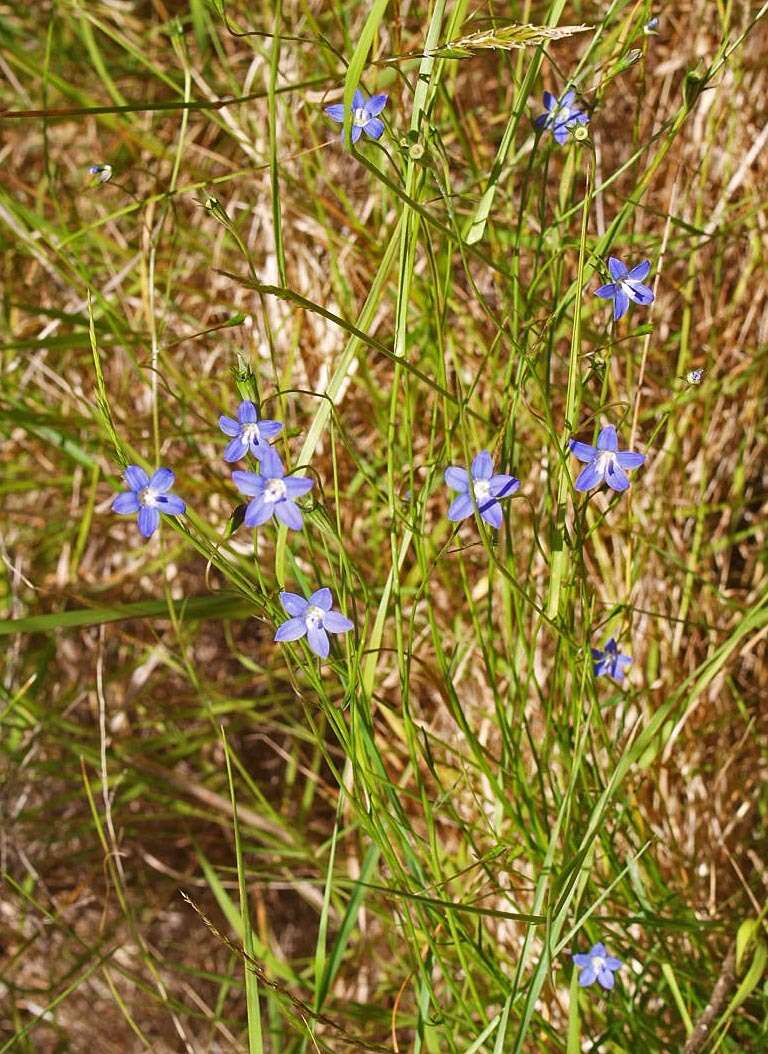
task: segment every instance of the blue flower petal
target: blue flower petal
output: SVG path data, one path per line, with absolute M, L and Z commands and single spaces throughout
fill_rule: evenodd
M 303 496 L 311 490 L 314 482 L 311 478 L 298 476 L 291 476 L 283 478 L 287 496 L 292 499 Z
M 237 462 L 243 458 L 248 448 L 246 441 L 240 436 L 235 437 L 237 438 L 232 439 L 225 449 L 223 456 L 224 460 L 229 463 Z
M 564 145 L 567 141 L 569 137 L 567 126 L 565 123 L 561 123 L 553 128 L 553 136 L 559 145 Z
M 617 492 L 623 492 L 627 490 L 630 485 L 628 477 L 620 466 L 612 460 L 607 466 L 605 476 L 605 483 L 612 489 Z
M 625 264 L 617 258 L 613 257 L 609 257 L 608 262 L 608 267 L 611 277 L 617 282 L 627 277 L 628 273 L 628 270 Z
M 617 461 L 621 468 L 625 470 L 631 470 L 640 467 L 644 464 L 645 457 L 642 453 L 631 451 L 617 452 Z
M 584 492 L 589 491 L 603 482 L 604 477 L 603 470 L 597 467 L 597 462 L 592 462 L 584 467 L 574 482 L 574 486 L 577 491 Z
M 629 299 L 626 293 L 622 287 L 617 286 L 615 291 L 613 316 L 615 321 L 620 320 L 626 313 L 629 307 Z
M 258 413 L 255 404 L 250 400 L 243 400 L 239 405 L 237 413 L 238 419 L 242 424 L 252 424 L 258 422 Z
M 312 626 L 307 629 L 307 638 L 310 649 L 319 657 L 324 659 L 328 657 L 330 648 L 330 644 L 328 636 L 324 629 L 320 626 Z
M 279 421 L 266 419 L 259 422 L 259 431 L 264 439 L 270 439 L 275 437 L 283 428 L 283 423 Z
M 232 437 L 239 436 L 241 429 L 240 423 L 232 418 L 222 414 L 219 418 L 219 429 L 226 435 Z
M 385 107 L 388 100 L 388 93 L 380 93 L 372 96 L 365 105 L 365 112 L 371 117 L 375 117 L 379 115 Z
M 285 474 L 285 470 L 282 462 L 279 456 L 272 447 L 265 447 L 263 454 L 260 458 L 262 475 L 268 479 L 279 478 L 283 478 Z
M 322 587 L 310 595 L 309 600 L 309 604 L 320 608 L 326 612 L 330 611 L 332 604 L 332 595 L 331 590 L 327 587 Z
M 158 508 L 161 513 L 168 515 L 182 515 L 186 510 L 186 503 L 176 495 L 172 494 L 168 494 L 158 498 Z
M 149 538 L 158 528 L 160 521 L 160 515 L 155 507 L 145 506 L 140 509 L 138 516 L 138 525 L 140 533 L 146 538 Z
M 652 289 L 648 286 L 638 282 L 626 280 L 623 288 L 630 299 L 643 306 L 647 306 L 654 301 L 654 295 Z
M 294 617 L 281 624 L 277 629 L 274 640 L 278 642 L 287 642 L 299 639 L 305 635 L 307 628 L 303 618 Z
M 473 480 L 490 480 L 493 474 L 493 462 L 490 453 L 484 450 L 477 454 L 472 461 L 471 470 Z
M 360 138 L 362 134 L 362 129 L 359 125 L 354 125 L 351 130 L 351 139 L 352 143 L 357 143 Z
M 134 465 L 128 465 L 124 472 L 124 479 L 129 488 L 134 491 L 139 491 L 149 485 L 149 478 L 146 472 L 138 466 Z
M 271 518 L 275 510 L 275 505 L 271 502 L 265 502 L 262 496 L 254 498 L 247 506 L 244 518 L 244 524 L 248 527 L 256 527 L 261 525 Z
M 323 625 L 326 630 L 334 634 L 349 632 L 354 628 L 353 622 L 339 612 L 330 610 L 323 618 Z
M 608 969 L 615 971 L 621 968 L 623 964 L 622 961 L 615 957 L 609 956 L 604 958 Z M 623 658 L 631 662 L 630 658 L 625 656 Z
M 633 281 L 637 281 L 642 282 L 647 276 L 650 270 L 651 265 L 650 260 L 645 260 L 628 271 L 627 278 Z
M 604 989 L 609 990 L 614 987 L 614 974 L 609 969 L 605 968 L 598 973 L 597 978 L 598 982 Z
M 586 987 L 592 984 L 595 980 L 597 976 L 593 968 L 590 964 L 580 972 L 578 982 L 581 987 Z
M 583 968 L 588 966 L 592 958 L 588 954 L 582 953 L 577 953 L 572 956 L 573 961 L 578 967 Z
M 474 508 L 471 497 L 467 494 L 461 494 L 453 501 L 448 510 L 447 516 L 450 521 L 457 522 L 462 520 L 473 514 Z
M 570 108 L 575 100 L 576 94 L 575 90 L 569 90 L 561 97 L 559 104 L 559 108 L 563 109 Z
M 570 452 L 579 460 L 583 462 L 592 462 L 598 455 L 598 450 L 592 445 L 575 440 L 570 440 Z
M 279 595 L 281 603 L 287 614 L 297 617 L 303 615 L 309 605 L 309 601 L 297 594 L 286 591 L 281 591 Z
M 480 514 L 483 520 L 490 524 L 493 528 L 498 529 L 502 526 L 503 518 L 501 506 L 495 501 L 490 503 L 486 502 L 480 508 Z
M 344 117 L 344 107 L 342 103 L 328 105 L 324 108 L 324 112 L 333 120 L 338 123 L 343 123 Z
M 601 286 L 595 291 L 595 295 L 602 298 L 613 298 L 616 294 L 617 286 L 613 283 L 609 283 Z
M 557 98 L 551 93 L 547 91 L 544 91 L 543 96 L 543 104 L 546 110 L 550 111 L 557 106 Z
M 353 98 L 352 105 L 354 109 L 363 108 L 365 107 L 365 99 L 362 93 L 359 88 L 354 92 Z
M 469 488 L 469 477 L 466 469 L 458 466 L 449 466 L 444 473 L 444 478 L 445 482 L 451 489 L 465 494 Z
M 366 134 L 371 138 L 375 140 L 379 139 L 384 131 L 385 126 L 383 122 L 380 118 L 374 117 L 363 126 Z
M 303 517 L 301 512 L 297 505 L 289 499 L 285 499 L 274 504 L 275 517 L 292 530 L 300 530 L 303 525 Z
M 119 514 L 134 514 L 138 512 L 140 507 L 136 492 L 132 491 L 119 493 L 112 502 L 111 510 Z
M 489 483 L 489 494 L 493 497 L 497 499 L 510 497 L 519 489 L 520 481 L 512 475 L 504 474 L 499 474 L 492 477 Z
M 597 443 L 597 447 L 598 451 L 610 451 L 614 452 L 618 451 L 618 439 L 615 427 L 611 425 L 606 425 L 601 430 L 598 436 Z
M 232 472 L 232 480 L 234 484 L 241 493 L 250 497 L 257 497 L 263 495 L 265 484 L 263 477 L 253 472 L 240 470 L 236 470 Z
M 157 493 L 164 493 L 170 490 L 175 481 L 175 475 L 169 468 L 159 467 L 150 478 L 149 483 L 150 488 Z

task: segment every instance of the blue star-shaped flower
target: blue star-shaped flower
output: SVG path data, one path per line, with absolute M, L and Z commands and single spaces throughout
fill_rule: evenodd
M 482 451 L 472 460 L 471 471 L 471 478 L 464 468 L 456 466 L 447 467 L 444 476 L 445 482 L 451 489 L 459 492 L 459 496 L 455 498 L 448 510 L 448 519 L 457 522 L 471 516 L 476 506 L 483 520 L 498 529 L 502 523 L 502 511 L 498 501 L 513 495 L 520 485 L 519 479 L 507 474 L 493 475 L 493 460 L 489 452 Z
M 607 425 L 600 432 L 595 446 L 574 440 L 570 440 L 570 449 L 577 459 L 587 463 L 575 481 L 574 486 L 576 490 L 585 492 L 605 482 L 613 491 L 624 492 L 630 486 L 626 471 L 643 466 L 645 459 L 643 454 L 631 451 L 619 451 L 616 429 L 611 425 Z
M 621 261 L 611 256 L 608 261 L 609 272 L 614 281 L 599 287 L 595 292 L 596 296 L 613 300 L 613 316 L 616 321 L 626 314 L 631 300 L 642 306 L 649 306 L 654 300 L 653 290 L 643 282 L 650 270 L 650 260 L 644 260 L 630 270 Z
M 279 433 L 283 426 L 281 422 L 265 419 L 260 419 L 254 403 L 248 399 L 240 403 L 237 412 L 237 420 L 224 415 L 219 417 L 219 427 L 224 434 L 233 438 L 226 448 L 223 456 L 225 461 L 234 462 L 243 458 L 248 451 L 257 459 L 260 455 L 260 449 Z
M 565 144 L 569 136 L 569 131 L 576 126 L 589 124 L 589 114 L 573 106 L 576 96 L 575 91 L 569 90 L 559 99 L 546 90 L 543 94 L 543 102 L 546 112 L 535 119 L 534 123 L 537 128 L 543 130 L 550 130 L 555 140 L 561 145 Z
M 329 653 L 329 643 L 328 632 L 336 634 L 345 633 L 354 628 L 353 622 L 339 612 L 332 610 L 332 594 L 330 588 L 324 587 L 312 593 L 308 599 L 294 593 L 284 591 L 280 593 L 280 599 L 284 609 L 291 617 L 278 627 L 274 640 L 278 642 L 294 641 L 306 635 L 309 647 L 319 658 L 327 658 Z
M 622 962 L 617 958 L 607 955 L 605 945 L 599 942 L 594 945 L 587 954 L 573 954 L 573 961 L 580 970 L 578 982 L 581 987 L 591 986 L 595 980 L 605 989 L 610 991 L 614 986 L 614 973 L 622 967 Z
M 122 475 L 129 490 L 118 494 L 113 501 L 112 510 L 120 514 L 138 514 L 137 520 L 140 533 L 147 539 L 157 530 L 160 523 L 160 513 L 176 516 L 184 514 L 186 507 L 185 502 L 177 496 L 169 492 L 175 481 L 175 475 L 171 470 L 161 467 L 156 470 L 151 477 L 140 466 L 128 465 Z
M 379 139 L 384 131 L 384 123 L 378 116 L 384 108 L 388 99 L 388 93 L 383 93 L 372 96 L 366 101 L 361 91 L 357 89 L 353 97 L 351 139 L 354 144 L 359 140 L 363 132 L 372 139 Z M 330 116 L 332 120 L 343 125 L 345 114 L 344 105 L 340 103 L 324 107 L 324 112 Z M 343 144 L 343 127 L 339 136 Z
M 306 477 L 286 476 L 282 461 L 273 448 L 264 445 L 259 452 L 261 473 L 237 470 L 232 473 L 232 480 L 240 491 L 253 499 L 248 503 L 243 522 L 248 527 L 259 526 L 274 516 L 292 530 L 300 530 L 304 524 L 302 514 L 294 499 L 303 496 L 313 487 L 313 481 Z
M 614 638 L 609 638 L 606 642 L 603 650 L 592 648 L 591 653 L 594 664 L 594 676 L 608 675 L 618 682 L 622 682 L 626 670 L 631 664 L 632 660 L 630 656 L 620 652 Z

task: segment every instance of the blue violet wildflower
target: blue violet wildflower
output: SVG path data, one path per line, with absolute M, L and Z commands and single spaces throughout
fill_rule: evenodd
M 290 618 L 278 627 L 274 640 L 278 642 L 294 641 L 306 636 L 309 647 L 319 658 L 327 658 L 329 653 L 329 643 L 328 632 L 336 634 L 345 633 L 354 628 L 352 621 L 337 611 L 332 610 L 332 594 L 330 588 L 324 587 L 313 592 L 308 599 L 294 593 L 284 591 L 280 593 L 280 599 L 284 609 Z
M 512 495 L 520 486 L 519 480 L 511 475 L 502 474 L 494 475 L 492 458 L 489 452 L 482 451 L 472 460 L 471 477 L 463 467 L 451 466 L 445 470 L 444 478 L 446 483 L 451 489 L 459 492 L 459 496 L 455 498 L 448 510 L 448 519 L 457 522 L 471 516 L 475 508 L 487 523 L 498 529 L 502 523 L 502 512 L 499 501 Z
M 357 142 L 364 131 L 368 137 L 376 140 L 380 138 L 384 130 L 384 123 L 378 116 L 383 110 L 388 100 L 388 93 L 383 93 L 372 96 L 366 101 L 361 91 L 357 89 L 353 97 L 351 137 L 353 143 Z M 343 125 L 345 114 L 343 102 L 326 106 L 323 111 L 334 121 Z M 343 127 L 340 137 L 343 143 Z
M 256 458 L 260 458 L 260 449 L 279 433 L 283 426 L 281 422 L 259 418 L 256 407 L 252 401 L 246 400 L 240 403 L 237 412 L 237 420 L 224 415 L 219 417 L 219 426 L 221 431 L 232 439 L 224 451 L 224 461 L 234 462 L 243 458 L 248 451 Z
M 106 183 L 111 179 L 113 171 L 111 164 L 91 164 L 88 169 L 89 174 L 94 177 L 94 183 Z
M 569 136 L 569 131 L 579 126 L 583 126 L 589 123 L 589 115 L 583 111 L 574 106 L 576 95 L 575 91 L 569 90 L 559 99 L 546 90 L 543 94 L 543 102 L 546 112 L 535 119 L 534 123 L 536 128 L 544 131 L 550 130 L 557 143 L 561 145 L 565 144 Z
M 608 268 L 613 282 L 600 286 L 595 292 L 595 296 L 613 300 L 613 320 L 619 320 L 626 314 L 631 300 L 640 305 L 648 307 L 654 300 L 653 290 L 642 281 L 648 276 L 651 265 L 649 260 L 645 260 L 631 269 L 615 257 L 609 257 Z
M 232 473 L 233 481 L 240 492 L 253 499 L 247 505 L 243 523 L 249 527 L 259 526 L 274 516 L 292 530 L 300 530 L 304 524 L 302 514 L 294 499 L 305 495 L 313 487 L 313 481 L 307 477 L 287 476 L 281 459 L 271 447 L 263 446 L 259 454 L 261 473 L 237 470 Z
M 576 490 L 585 492 L 605 482 L 613 491 L 622 492 L 630 486 L 626 471 L 638 468 L 643 465 L 645 458 L 643 454 L 631 451 L 619 451 L 616 429 L 611 425 L 607 425 L 600 432 L 595 446 L 571 439 L 570 449 L 577 459 L 587 464 L 576 479 L 574 485 Z
M 117 495 L 113 501 L 112 508 L 114 512 L 127 515 L 138 514 L 137 519 L 140 533 L 147 539 L 157 530 L 160 523 L 160 513 L 176 516 L 184 514 L 186 507 L 185 502 L 177 496 L 169 492 L 175 481 L 175 474 L 170 470 L 160 466 L 151 477 L 139 466 L 129 464 L 124 471 L 123 478 L 129 489 Z
M 632 660 L 630 656 L 620 652 L 616 640 L 611 637 L 606 642 L 603 650 L 592 648 L 591 653 L 594 665 L 594 676 L 608 675 L 618 682 L 622 682 L 627 668 L 631 664 Z
M 573 954 L 573 961 L 580 971 L 578 981 L 580 987 L 587 987 L 591 985 L 597 980 L 600 986 L 607 990 L 613 989 L 615 981 L 614 973 L 622 967 L 622 962 L 617 958 L 607 955 L 605 945 L 600 942 L 594 945 L 587 954 Z

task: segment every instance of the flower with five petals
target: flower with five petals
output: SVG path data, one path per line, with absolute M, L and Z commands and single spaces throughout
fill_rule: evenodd
M 160 523 L 160 513 L 176 516 L 182 515 L 186 509 L 185 502 L 177 496 L 169 492 L 175 481 L 175 474 L 170 470 L 160 466 L 150 478 L 145 470 L 135 465 L 128 465 L 125 470 L 123 477 L 129 489 L 117 495 L 112 504 L 112 510 L 120 514 L 138 514 L 137 519 L 139 530 L 143 537 L 148 538 L 156 531 Z
M 372 96 L 366 101 L 361 91 L 357 89 L 353 95 L 352 110 L 351 139 L 354 144 L 359 140 L 363 132 L 372 139 L 379 139 L 384 131 L 384 124 L 378 115 L 383 111 L 388 99 L 388 93 L 382 93 Z M 345 117 L 345 111 L 343 103 L 326 106 L 323 111 L 334 121 L 343 125 Z M 344 130 L 342 126 L 340 137 L 343 144 Z
M 609 990 L 614 987 L 614 973 L 622 967 L 622 962 L 617 958 L 607 955 L 604 943 L 598 942 L 585 954 L 573 954 L 573 961 L 580 970 L 578 982 L 581 987 L 591 986 L 596 980 L 604 989 Z
M 574 486 L 577 491 L 588 491 L 604 482 L 613 490 L 619 492 L 627 490 L 630 484 L 625 471 L 640 467 L 645 462 L 645 455 L 631 451 L 619 451 L 616 429 L 611 425 L 607 425 L 600 432 L 595 446 L 572 439 L 569 444 L 571 452 L 581 461 L 587 463 L 575 481 Z
M 290 618 L 278 627 L 274 640 L 278 642 L 294 641 L 306 635 L 309 647 L 319 658 L 327 658 L 329 653 L 329 632 L 335 634 L 346 633 L 354 628 L 352 621 L 337 611 L 332 610 L 332 594 L 330 588 L 324 587 L 312 593 L 308 599 L 297 594 L 285 591 L 280 593 L 280 599 L 284 609 Z
M 260 452 L 260 473 L 237 470 L 232 473 L 233 482 L 241 492 L 252 499 L 247 506 L 243 523 L 250 528 L 263 524 L 273 516 L 292 530 L 300 530 L 304 524 L 302 514 L 294 499 L 303 496 L 313 487 L 313 481 L 306 477 L 286 476 L 283 463 L 273 448 L 264 445 Z
M 281 422 L 267 419 L 260 419 L 256 407 L 251 400 L 243 400 L 237 409 L 237 420 L 224 415 L 219 417 L 219 429 L 231 439 L 224 452 L 224 461 L 234 462 L 243 458 L 249 450 L 256 459 L 260 457 L 260 448 L 279 433 L 283 426 Z
M 631 300 L 640 305 L 648 307 L 654 300 L 653 290 L 642 281 L 648 276 L 651 265 L 649 260 L 645 260 L 631 269 L 615 257 L 609 257 L 608 266 L 613 282 L 600 286 L 595 292 L 595 296 L 613 300 L 613 320 L 619 320 L 626 314 Z
M 444 476 L 445 482 L 451 489 L 459 492 L 459 496 L 455 498 L 448 510 L 448 519 L 457 522 L 471 516 L 475 508 L 487 523 L 498 529 L 502 523 L 502 512 L 499 501 L 514 494 L 520 486 L 519 480 L 511 475 L 502 474 L 494 475 L 492 458 L 488 451 L 482 451 L 473 458 L 471 466 L 471 477 L 463 467 L 451 466 L 446 469 Z

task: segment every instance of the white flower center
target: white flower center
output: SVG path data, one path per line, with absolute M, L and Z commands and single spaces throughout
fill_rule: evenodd
M 258 444 L 261 438 L 258 423 L 249 423 L 243 426 L 241 433 L 241 439 L 249 445 L 254 438 Z
M 155 491 L 151 487 L 147 486 L 138 493 L 138 498 L 139 504 L 143 507 L 154 507 L 157 503 L 157 496 Z
M 487 480 L 477 480 L 473 482 L 473 491 L 478 504 L 487 500 L 490 496 L 490 482 Z
M 370 119 L 366 110 L 362 107 L 359 107 L 353 110 L 352 119 L 353 126 L 363 127 Z
M 325 613 L 323 609 L 316 605 L 310 605 L 305 612 L 304 619 L 306 625 L 308 629 L 313 629 L 322 626 L 323 618 Z
M 592 956 L 592 966 L 595 972 L 598 973 L 605 969 L 606 965 L 605 959 L 600 956 Z
M 616 455 L 615 451 L 605 450 L 600 452 L 596 462 L 596 468 L 604 475 L 615 465 L 616 459 Z
M 571 112 L 571 108 L 568 106 L 562 106 L 558 108 L 557 115 L 557 123 L 565 122 L 569 119 Z
M 275 503 L 286 497 L 287 491 L 285 484 L 282 478 L 272 478 L 267 481 L 264 492 L 264 500 L 267 502 Z

